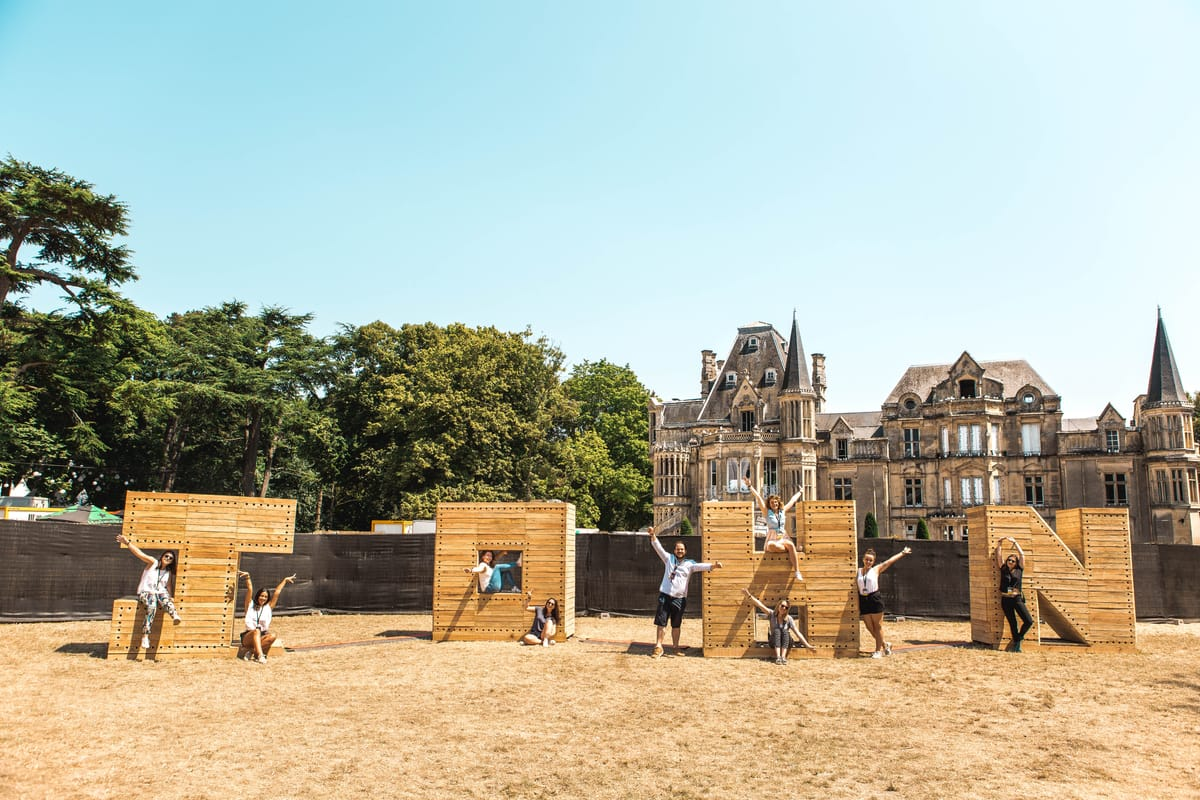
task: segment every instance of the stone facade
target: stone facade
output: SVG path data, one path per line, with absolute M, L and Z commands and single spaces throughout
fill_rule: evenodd
M 823 408 L 826 386 L 823 354 L 806 359 L 795 319 L 787 341 L 769 324 L 760 322 L 740 327 L 726 360 L 718 360 L 712 351 L 701 351 L 701 397 L 691 400 L 650 403 L 650 447 L 654 470 L 654 523 L 666 531 L 686 518 L 696 527 L 702 501 L 751 499 L 745 479 L 786 500 L 802 488 L 806 499 L 855 500 L 860 535 L 867 512 L 875 514 L 882 537 L 914 538 L 923 518 L 933 539 L 967 539 L 966 509 L 974 506 L 1030 504 L 1053 526 L 1058 509 L 1081 507 L 1128 508 L 1132 541 L 1200 544 L 1200 453 L 1193 438 L 1193 407 L 1182 386 L 1161 317 L 1158 321 L 1148 392 L 1135 400 L 1133 420 L 1127 420 L 1110 404 L 1095 418 L 1063 419 L 1060 398 L 1026 361 L 977 361 L 966 351 L 950 364 L 909 367 L 876 412 L 830 413 Z

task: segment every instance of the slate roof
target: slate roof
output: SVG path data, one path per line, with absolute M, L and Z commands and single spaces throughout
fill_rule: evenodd
M 784 365 L 784 345 L 782 336 L 769 323 L 754 322 L 739 328 L 733 345 L 696 418 L 700 420 L 724 420 L 728 417 L 743 374 L 748 374 L 755 387 L 768 397 L 764 421 L 778 417 L 778 408 L 773 396 L 778 387 Z M 764 372 L 770 368 L 775 369 L 777 374 L 775 387 L 766 387 L 763 382 Z M 738 384 L 731 388 L 726 385 L 726 375 L 732 372 L 739 376 Z M 748 343 L 751 337 L 758 339 L 757 350 L 748 350 Z
M 1032 386 L 1044 396 L 1051 396 L 1057 394 L 1039 374 L 1024 360 L 1009 360 L 1005 361 L 983 361 L 977 362 L 983 371 L 982 379 L 998 381 L 1004 387 L 1005 396 L 1012 397 L 1024 386 Z M 919 365 L 909 367 L 885 400 L 885 404 L 897 403 L 901 397 L 909 393 L 915 394 L 925 401 L 935 387 L 949 379 L 953 363 L 949 364 Z
M 881 421 L 882 411 L 867 411 L 865 412 L 828 413 L 819 413 L 815 415 L 816 429 L 820 432 L 830 432 L 839 419 L 843 419 L 852 428 L 852 437 L 856 439 L 865 439 L 882 437 L 883 433 Z
M 787 352 L 787 359 L 781 382 L 780 391 L 785 393 L 800 392 L 812 392 L 813 388 L 807 370 L 807 358 L 805 354 L 799 332 L 797 319 L 794 314 Z
M 1182 384 L 1160 311 L 1159 310 L 1148 389 L 1145 405 L 1167 404 L 1171 405 L 1180 404 L 1191 405 Z

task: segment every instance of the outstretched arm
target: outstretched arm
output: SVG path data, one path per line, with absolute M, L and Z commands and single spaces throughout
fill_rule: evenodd
M 998 542 L 994 552 L 996 565 L 998 568 L 1002 567 L 1004 562 L 1003 547 L 1004 541 L 1009 537 L 1002 537 Z
M 664 564 L 670 564 L 670 559 L 669 555 L 658 540 L 653 526 L 648 527 L 648 534 L 650 538 L 652 547 Z
M 1009 537 L 1009 539 L 1013 544 L 1014 547 L 1017 552 L 1018 562 L 1019 567 L 1023 570 L 1025 567 L 1025 554 L 1019 543 L 1014 539 L 1016 538 Z
M 526 594 L 527 602 L 526 611 L 536 613 L 538 606 L 532 602 L 533 598 L 533 594 L 532 591 L 527 591 Z
M 246 584 L 246 596 L 245 607 L 247 614 L 251 611 L 254 600 L 254 592 L 250 572 L 238 570 L 239 577 L 244 577 Z
M 782 508 L 785 512 L 794 506 L 796 502 L 802 498 L 804 494 L 804 490 L 802 486 L 787 502 Z
M 280 597 L 282 591 L 285 586 L 295 581 L 296 574 L 293 574 L 282 579 L 276 587 L 269 604 L 272 609 L 274 609 Z
M 764 499 L 760 493 L 748 479 L 746 482 L 749 490 L 755 499 L 763 515 L 765 516 L 767 512 L 767 507 Z
M 748 588 L 743 588 L 743 592 L 750 601 L 762 611 L 765 613 L 770 613 L 771 609 L 759 600 L 750 592 Z
M 157 563 L 157 559 L 145 553 L 128 539 L 124 534 L 119 534 L 115 537 L 117 542 L 128 547 L 133 554 L 138 558 L 149 565 L 153 565 Z
M 889 567 L 901 558 L 911 553 L 912 552 L 911 547 L 906 547 L 902 549 L 902 550 L 880 564 L 878 568 L 878 573 L 881 574 L 886 571 Z

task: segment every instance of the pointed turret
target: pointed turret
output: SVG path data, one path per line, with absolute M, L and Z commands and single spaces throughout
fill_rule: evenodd
M 1191 405 L 1183 386 L 1164 325 L 1160 308 L 1158 312 L 1157 326 L 1148 387 L 1144 407 Z
M 800 392 L 813 393 L 813 387 L 807 372 L 807 361 L 800 338 L 797 319 L 794 313 L 792 326 L 790 334 L 787 357 L 780 389 L 781 394 Z

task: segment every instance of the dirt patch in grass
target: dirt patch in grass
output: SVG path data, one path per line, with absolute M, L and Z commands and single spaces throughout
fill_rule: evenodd
M 0 798 L 217 797 L 326 798 L 352 796 L 423 798 L 723 798 L 780 796 L 854 798 L 1195 796 L 1200 777 L 1200 625 L 1140 625 L 1137 654 L 1089 654 L 1058 649 L 1015 654 L 937 644 L 969 640 L 969 623 L 910 621 L 884 623 L 897 652 L 887 659 L 794 660 L 789 664 L 699 657 L 698 645 L 679 657 L 648 658 L 654 628 L 648 619 L 578 619 L 576 639 L 549 649 L 504 643 L 432 643 L 429 615 L 332 615 L 279 618 L 275 626 L 287 646 L 297 648 L 260 666 L 230 659 L 145 663 L 104 660 L 107 622 L 0 624 Z M 683 643 L 699 644 L 700 622 L 686 620 Z

